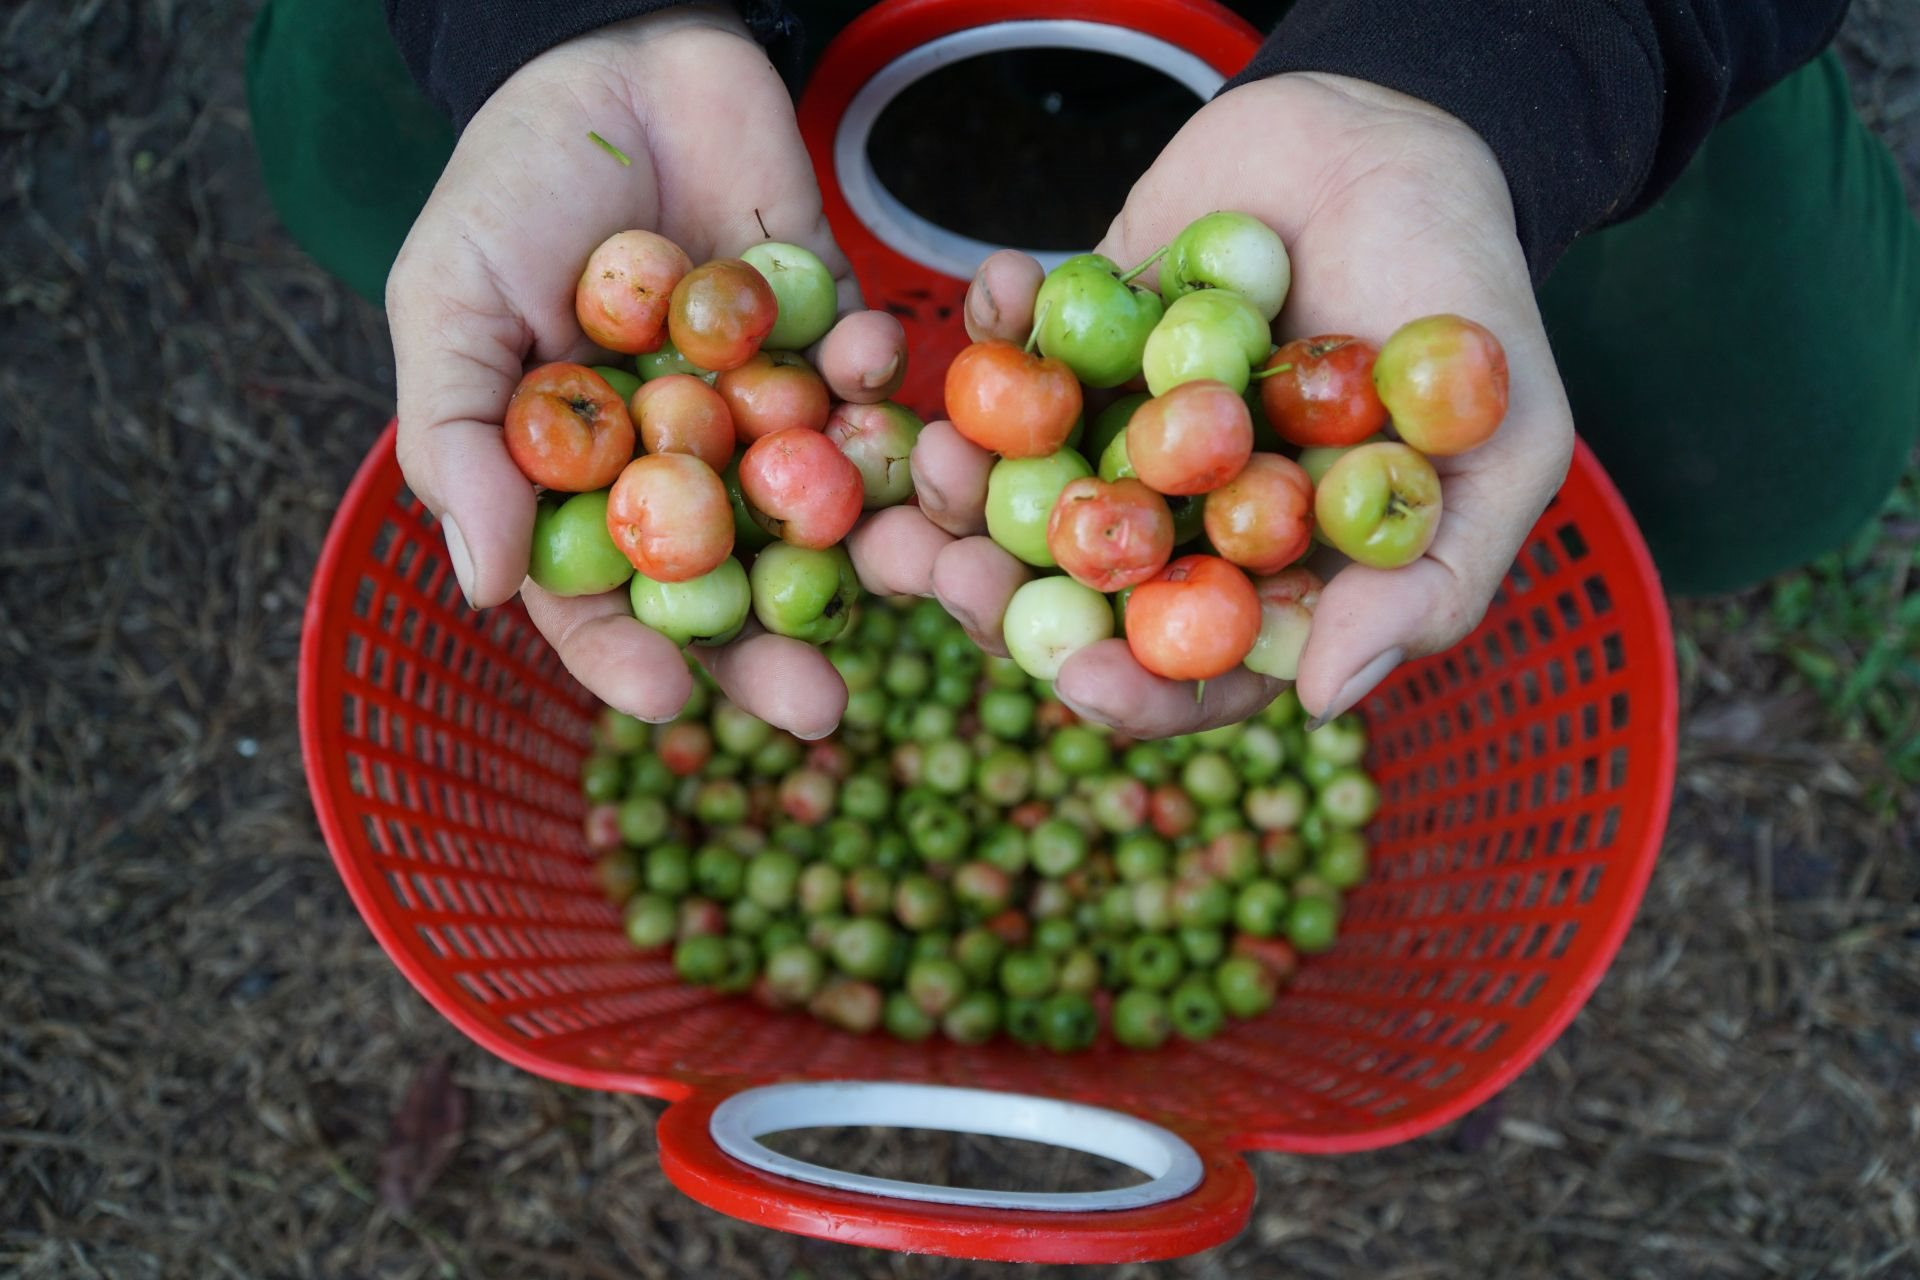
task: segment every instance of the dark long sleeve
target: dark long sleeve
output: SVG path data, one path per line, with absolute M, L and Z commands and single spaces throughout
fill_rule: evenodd
M 562 42 L 617 21 L 647 15 L 691 0 L 384 0 L 389 26 L 411 74 L 433 102 L 461 129 L 499 85 L 527 61 Z M 734 6 L 779 63 L 785 53 L 798 53 L 798 26 L 785 5 L 764 0 L 742 0 Z
M 1848 0 L 1298 0 L 1232 85 L 1292 70 L 1342 74 L 1402 91 L 1456 115 L 1486 140 L 1502 166 L 1514 201 L 1520 238 L 1535 279 L 1541 280 L 1575 237 L 1643 210 L 1671 184 L 1718 122 L 1807 61 L 1831 40 Z M 416 80 L 460 127 L 519 65 L 548 48 L 604 24 L 666 8 L 683 0 L 386 0 L 391 29 Z M 806 0 L 738 0 L 735 6 L 789 74 L 799 53 Z
M 1292 70 L 1341 74 L 1386 86 L 1440 107 L 1465 122 L 1489 144 L 1503 168 L 1514 201 L 1520 239 L 1537 282 L 1578 235 L 1646 209 L 1676 178 L 1716 124 L 1817 54 L 1831 39 L 1847 8 L 1846 0 L 1298 0 L 1234 84 Z

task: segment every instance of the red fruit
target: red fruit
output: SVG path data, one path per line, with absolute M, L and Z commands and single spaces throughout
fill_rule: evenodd
M 982 926 L 1010 947 L 1020 947 L 1026 945 L 1031 932 L 1031 922 L 1025 913 L 1017 909 L 1010 908 L 985 920 Z
M 631 396 L 629 408 L 642 445 L 647 453 L 678 453 L 697 457 L 716 472 L 722 472 L 731 460 L 735 442 L 735 428 L 732 416 L 720 394 L 698 377 L 676 373 L 645 382 Z
M 761 526 L 792 545 L 815 549 L 829 548 L 843 540 L 858 521 L 863 508 L 864 490 L 859 470 L 820 431 L 790 428 L 755 441 L 743 454 L 738 468 L 741 491 Z
M 1304 555 L 1311 543 L 1313 512 L 1313 486 L 1306 472 L 1295 461 L 1276 454 L 1255 453 L 1235 478 L 1205 496 L 1202 522 L 1209 542 L 1222 557 L 1257 574 L 1276 573 Z
M 1198 822 L 1198 807 L 1183 789 L 1173 784 L 1162 784 L 1151 792 L 1149 810 L 1151 823 L 1158 834 L 1166 838 L 1175 838 L 1192 830 Z
M 803 825 L 812 826 L 823 822 L 832 815 L 837 796 L 837 784 L 831 775 L 814 768 L 802 768 L 787 775 L 780 783 L 778 796 L 781 808 L 788 818 Z
M 632 229 L 610 237 L 594 250 L 576 284 L 575 315 L 588 340 L 606 349 L 631 355 L 658 350 L 663 337 L 672 293 L 693 265 L 687 254 L 671 241 L 650 231 Z
M 883 998 L 879 988 L 870 982 L 838 977 L 828 980 L 813 997 L 807 1006 L 814 1017 L 841 1030 L 857 1034 L 869 1033 L 880 1023 L 883 1007 Z
M 560 362 L 540 366 L 524 375 L 511 397 L 504 416 L 503 439 L 512 461 L 532 483 L 568 493 L 589 492 L 611 485 L 634 454 L 634 432 L 626 407 L 604 378 L 583 365 Z
M 699 368 L 717 371 L 731 370 L 749 361 L 777 320 L 778 301 L 762 273 L 740 259 L 718 259 L 691 269 L 673 288 L 668 316 L 669 335 L 680 353 Z
M 749 804 L 748 809 L 748 820 L 751 825 L 765 829 L 771 822 L 778 807 L 777 786 L 772 781 L 763 779 L 750 783 L 748 787 Z
M 710 466 L 689 454 L 663 453 L 645 455 L 628 463 L 615 482 L 609 497 L 607 524 L 612 539 L 639 572 L 659 582 L 682 582 L 704 575 L 720 565 L 732 552 L 734 537 L 732 512 L 723 482 Z
M 1178 385 L 1141 406 L 1127 423 L 1126 452 L 1138 478 L 1159 493 L 1184 496 L 1207 493 L 1235 477 L 1253 452 L 1253 431 L 1250 410 L 1241 395 L 1222 382 L 1200 379 Z
M 685 777 L 696 773 L 705 766 L 712 755 L 713 743 L 710 732 L 705 725 L 697 721 L 678 721 L 664 728 L 658 740 L 657 753 L 662 762 L 677 776 Z
M 1051 807 L 1047 802 L 1038 800 L 1025 801 L 1008 812 L 1008 821 L 1022 830 L 1031 831 L 1051 817 Z
M 1084 407 L 1080 385 L 1071 370 L 1061 361 L 1029 353 L 1013 343 L 998 339 L 971 344 L 950 363 L 945 382 L 945 401 L 948 417 L 961 435 L 982 448 L 1012 458 L 1043 457 L 1062 449 Z
M 1236 935 L 1231 946 L 1232 954 L 1252 957 L 1260 962 L 1283 984 L 1292 977 L 1299 967 L 1298 954 L 1289 942 L 1279 938 L 1262 938 L 1243 933 Z
M 760 351 L 740 365 L 718 375 L 713 388 L 727 404 L 738 441 L 746 444 L 790 427 L 824 432 L 831 408 L 828 388 L 819 374 L 797 353 Z
M 836 741 L 821 741 L 809 745 L 806 752 L 806 767 L 822 772 L 835 779 L 842 780 L 851 775 L 855 763 L 852 754 L 846 746 Z
M 894 779 L 901 787 L 914 787 L 920 785 L 924 775 L 924 748 L 916 742 L 907 742 L 895 745 L 889 757 Z
M 1109 594 L 1148 580 L 1167 563 L 1174 541 L 1174 523 L 1164 498 L 1136 479 L 1123 479 L 1110 483 L 1089 475 L 1069 482 L 1057 498 L 1047 524 L 1047 547 L 1059 566 L 1080 583 Z
M 1126 637 L 1134 657 L 1147 671 L 1174 680 L 1206 680 L 1227 673 L 1240 663 L 1251 650 L 1261 625 L 1260 603 L 1251 583 L 1242 571 L 1217 556 L 1193 555 L 1174 560 L 1156 579 L 1135 588 L 1126 608 Z
M 1306 448 L 1351 445 L 1386 426 L 1388 413 L 1372 383 L 1377 349 L 1367 342 L 1348 335 L 1330 335 L 1293 340 L 1281 347 L 1262 367 L 1270 370 L 1290 365 L 1285 371 L 1264 376 L 1259 383 L 1262 406 L 1270 423 L 1284 440 Z
M 623 842 L 620 835 L 619 816 L 620 807 L 616 802 L 590 805 L 584 820 L 584 839 L 590 851 L 597 853 L 606 853 L 620 848 Z
M 1412 321 L 1389 337 L 1374 366 L 1374 385 L 1402 441 L 1425 454 L 1436 456 L 1462 453 L 1482 443 L 1496 431 L 1507 412 L 1509 375 L 1504 349 L 1491 332 L 1475 322 L 1455 315 L 1436 315 Z
M 1035 719 L 1036 727 L 1044 733 L 1079 723 L 1079 716 L 1064 704 L 1056 700 L 1049 699 L 1041 702 L 1036 708 Z
M 690 897 L 680 901 L 677 937 L 683 940 L 690 937 L 720 935 L 726 931 L 726 917 L 724 909 L 717 903 L 704 898 Z
M 954 894 L 965 906 L 984 914 L 994 913 L 1007 908 L 1012 892 L 1012 882 L 1006 871 L 988 862 L 974 861 L 962 865 L 954 873 L 952 880 Z

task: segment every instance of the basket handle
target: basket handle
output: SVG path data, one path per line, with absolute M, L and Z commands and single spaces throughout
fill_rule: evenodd
M 1243 1159 L 1221 1148 L 1208 1152 L 1162 1126 L 1089 1104 L 975 1088 L 898 1082 L 818 1081 L 757 1086 L 731 1094 L 698 1094 L 669 1108 L 658 1126 L 662 1167 L 677 1186 L 711 1208 L 763 1225 L 839 1241 L 900 1250 L 1008 1261 L 1047 1262 L 1121 1262 L 1181 1256 L 1227 1240 L 1242 1228 L 1251 1210 L 1255 1184 Z M 875 1126 L 946 1131 L 1030 1140 L 1106 1157 L 1147 1175 L 1145 1183 L 1090 1192 L 1013 1191 L 941 1186 L 857 1174 L 780 1155 L 759 1140 L 769 1134 L 807 1127 Z

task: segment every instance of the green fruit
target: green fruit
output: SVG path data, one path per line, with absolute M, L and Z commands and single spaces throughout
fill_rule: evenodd
M 985 513 L 988 532 L 993 541 L 1029 565 L 1044 568 L 1056 567 L 1056 562 L 1047 546 L 1047 523 L 1061 491 L 1074 479 L 1092 475 L 1092 469 L 1076 451 L 1064 448 L 1050 455 L 1036 458 L 1004 458 L 995 463 L 989 475 Z
M 537 508 L 529 554 L 529 576 L 542 588 L 554 594 L 569 597 L 601 594 L 618 588 L 634 576 L 633 566 L 614 542 L 607 528 L 608 489 L 564 497 L 553 494 L 544 495 Z
M 736 552 L 750 553 L 773 544 L 777 539 L 763 527 L 756 512 L 747 502 L 742 491 L 739 476 L 740 455 L 735 455 L 721 474 L 723 486 L 728 496 L 735 531 L 734 546 Z
M 883 1012 L 882 1023 L 887 1032 L 898 1039 L 911 1043 L 927 1040 L 938 1027 L 937 1021 L 926 1013 L 905 991 L 894 991 L 887 996 Z
M 1233 1017 L 1244 1019 L 1257 1016 L 1271 1007 L 1277 997 L 1278 985 L 1274 972 L 1264 964 L 1250 957 L 1240 956 L 1224 960 L 1213 972 L 1214 990 L 1226 1012 Z
M 673 374 L 686 374 L 699 377 L 711 385 L 717 379 L 717 373 L 696 365 L 682 355 L 669 339 L 663 339 L 661 346 L 653 352 L 638 355 L 635 359 L 636 370 L 641 378 L 648 381 Z
M 1188 1041 L 1203 1041 L 1218 1033 L 1225 1021 L 1225 1011 L 1207 976 L 1195 974 L 1182 982 L 1168 996 L 1169 1017 L 1175 1032 Z
M 1272 937 L 1280 932 L 1285 922 L 1289 896 L 1284 886 L 1272 880 L 1256 880 L 1242 886 L 1233 904 L 1233 924 L 1240 932 L 1257 937 Z
M 818 645 L 830 641 L 845 631 L 860 589 L 850 557 L 841 545 L 818 551 L 782 543 L 766 548 L 756 557 L 750 577 L 753 613 L 768 631 Z
M 1150 390 L 1156 397 L 1188 381 L 1211 380 L 1223 383 L 1240 395 L 1248 388 L 1253 363 L 1264 358 L 1270 344 L 1266 322 L 1240 295 L 1216 290 L 1186 295 L 1171 305 L 1147 342 L 1143 367 Z
M 883 920 L 862 918 L 846 922 L 834 933 L 830 946 L 830 954 L 836 966 L 849 975 L 857 978 L 876 979 L 883 977 L 892 961 L 892 951 L 896 936 L 895 930 Z
M 762 343 L 764 350 L 801 351 L 827 335 L 837 315 L 837 287 L 830 272 L 815 253 L 801 246 L 765 240 L 741 252 L 740 257 L 756 268 L 769 283 L 778 304 L 777 319 Z
M 1100 254 L 1081 254 L 1069 259 L 1047 274 L 1036 297 L 1034 314 L 1038 317 L 1037 342 L 1042 355 L 1063 361 L 1083 384 L 1101 388 L 1117 386 L 1138 375 L 1143 347 L 1163 311 L 1159 296 L 1123 282 L 1118 264 Z
M 1042 1042 L 1051 1050 L 1058 1053 L 1075 1052 L 1089 1047 L 1098 1033 L 1099 1019 L 1087 995 L 1062 990 L 1048 998 L 1041 1012 Z
M 1138 988 L 1128 988 L 1116 998 L 1110 1011 L 1111 1027 L 1115 1040 L 1124 1046 L 1136 1049 L 1155 1049 L 1165 1043 L 1173 1030 L 1164 998 L 1156 992 Z
M 1161 294 L 1169 306 L 1198 290 L 1231 290 L 1245 298 L 1264 322 L 1272 322 L 1284 305 L 1291 283 L 1290 259 L 1281 237 L 1257 218 L 1244 213 L 1223 211 L 1206 215 L 1185 227 L 1169 246 L 1159 274 Z M 1263 346 L 1254 359 L 1263 358 L 1267 350 Z
M 1002 1008 L 999 998 L 989 991 L 979 990 L 970 993 L 959 1001 L 942 1019 L 941 1028 L 944 1035 L 957 1043 L 968 1045 L 984 1044 L 997 1034 L 1001 1026 Z
M 1113 635 L 1115 619 L 1104 595 L 1065 576 L 1036 579 L 1021 586 L 1014 594 L 1003 618 L 1003 636 L 1012 657 L 1026 673 L 1040 680 L 1053 680 L 1068 658 L 1081 649 Z
M 1122 432 L 1135 412 L 1151 398 L 1146 392 L 1135 392 L 1122 397 L 1109 405 L 1096 416 L 1084 440 L 1084 448 L 1080 449 L 1082 456 L 1095 460 L 1102 459 L 1112 440 Z M 1103 467 L 1102 478 L 1106 478 Z
M 624 926 L 629 939 L 637 948 L 648 949 L 661 946 L 672 940 L 677 930 L 677 911 L 670 899 L 654 894 L 639 894 L 628 900 L 623 913 Z
M 592 371 L 600 375 L 623 401 L 628 401 L 641 384 L 641 379 L 633 372 L 611 366 L 597 365 L 592 367 Z
M 1310 954 L 1324 952 L 1332 947 L 1337 933 L 1339 913 L 1337 904 L 1319 895 L 1296 896 L 1288 908 L 1285 927 L 1288 939 L 1299 952 Z
M 631 579 L 630 598 L 635 618 L 679 645 L 721 645 L 733 639 L 744 625 L 751 599 L 748 576 L 737 559 L 729 557 L 711 572 L 683 582 L 665 583 L 635 573 Z

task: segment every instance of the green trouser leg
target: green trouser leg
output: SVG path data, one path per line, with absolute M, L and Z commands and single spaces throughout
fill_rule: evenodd
M 1907 208 L 1892 158 L 1854 113 L 1839 60 L 1830 50 L 1718 127 L 1682 177 L 1654 208 L 1629 222 L 1583 239 L 1567 254 L 1541 292 L 1543 312 L 1579 427 L 1634 511 L 1669 590 L 1684 593 L 1720 592 L 1746 587 L 1836 547 L 1873 517 L 1905 468 L 1920 422 L 1920 228 Z
M 1579 427 L 1635 511 L 1668 587 L 1684 593 L 1736 589 L 1808 560 L 1842 542 L 1876 511 L 1902 471 L 1920 421 L 1920 231 L 1906 207 L 1891 158 L 1853 112 L 1837 59 L 1829 52 L 1723 124 L 1660 204 L 1632 222 L 1586 237 L 1570 251 L 1541 292 L 1542 306 Z M 266 184 L 291 233 L 315 258 L 365 296 L 378 300 L 390 262 L 451 149 L 451 130 L 409 82 L 373 0 L 268 0 L 249 50 L 249 95 Z M 824 0 L 808 22 L 817 40 L 862 6 L 849 0 Z
M 268 0 L 258 16 L 247 50 L 247 93 L 254 137 L 265 185 L 287 230 L 316 261 L 365 298 L 379 304 L 390 265 L 452 150 L 454 130 L 411 81 L 376 0 Z

